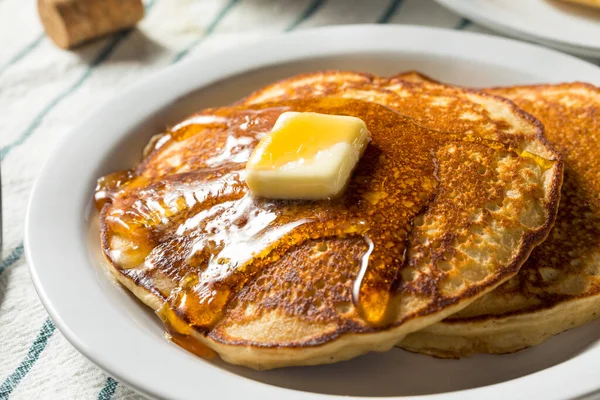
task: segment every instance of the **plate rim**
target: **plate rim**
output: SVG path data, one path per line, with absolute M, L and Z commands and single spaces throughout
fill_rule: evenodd
M 457 38 L 472 44 L 482 42 L 487 46 L 506 48 L 525 53 L 535 51 L 540 57 L 558 60 L 585 70 L 595 84 L 600 85 L 600 68 L 582 60 L 534 45 L 482 34 L 408 25 L 399 26 L 366 24 L 315 28 L 279 35 L 247 45 L 242 49 L 236 47 L 207 53 L 188 59 L 143 78 L 115 97 L 98 106 L 85 118 L 79 120 L 72 129 L 59 140 L 34 184 L 28 204 L 25 223 L 25 248 L 30 274 L 39 297 L 57 327 L 76 349 L 106 372 L 138 391 L 152 397 L 166 397 L 172 394 L 148 377 L 142 377 L 124 369 L 123 364 L 132 365 L 130 360 L 116 360 L 102 353 L 96 339 L 90 343 L 90 328 L 75 318 L 71 308 L 81 308 L 93 299 L 85 297 L 81 305 L 59 299 L 64 289 L 44 266 L 48 267 L 52 259 L 59 260 L 61 256 L 53 246 L 44 245 L 43 227 L 51 226 L 65 211 L 62 207 L 54 216 L 44 212 L 49 204 L 59 207 L 61 202 L 46 194 L 56 193 L 54 185 L 59 183 L 55 171 L 68 171 L 64 152 L 86 142 L 80 133 L 84 127 L 92 132 L 101 122 L 125 127 L 116 128 L 124 133 L 111 139 L 113 144 L 119 141 L 135 124 L 189 92 L 241 73 L 266 66 L 323 55 L 347 54 L 349 50 L 366 54 L 373 50 L 404 51 L 402 40 L 389 40 L 394 35 L 423 38 L 436 37 L 435 44 L 442 49 L 444 41 Z M 548 372 L 566 367 L 563 363 L 548 369 L 501 383 L 459 391 L 417 396 L 407 396 L 406 399 L 475 399 L 484 396 L 500 397 L 512 393 L 532 393 L 528 386 L 542 375 L 555 375 Z M 333 396 L 273 386 L 235 375 L 236 393 L 271 395 L 284 395 L 290 399 L 312 397 L 325 399 Z M 157 89 L 164 89 L 166 94 L 159 98 L 145 98 L 143 107 L 136 109 L 120 123 L 104 121 L 102 115 L 129 101 Z M 592 376 L 586 380 L 586 384 L 579 383 L 568 395 L 579 396 L 600 388 L 600 383 Z M 76 239 L 77 234 L 87 229 L 86 214 L 70 216 L 73 231 L 66 233 Z M 208 378 L 223 379 L 232 373 L 206 364 L 201 367 Z M 192 81 L 175 85 L 165 85 L 164 81 L 179 74 L 190 75 L 189 69 L 196 71 Z M 74 209 L 86 209 L 91 201 L 91 191 L 84 187 L 87 200 L 83 206 L 77 199 L 69 200 Z M 72 262 L 85 260 L 90 263 L 87 248 L 74 252 Z M 153 341 L 147 337 L 135 337 L 135 347 L 151 345 Z M 589 353 L 578 357 L 580 364 L 597 365 Z M 130 318 L 123 315 L 110 315 L 127 326 L 135 323 Z M 184 366 L 198 360 L 187 354 L 177 358 Z M 72 168 L 68 175 L 75 179 L 86 175 L 82 169 Z M 279 54 L 254 51 L 264 47 L 281 49 Z M 78 273 L 87 279 L 96 272 L 83 268 Z M 82 294 L 81 290 L 72 285 L 68 288 L 69 294 Z M 172 350 L 157 345 L 161 350 L 157 355 L 172 354 Z M 71 155 L 72 161 L 83 159 L 84 155 Z M 98 290 L 102 292 L 102 288 L 91 288 L 90 296 Z M 558 386 L 551 394 L 556 395 L 562 391 Z M 293 45 L 305 43 L 303 49 Z M 330 40 L 321 40 L 323 35 L 328 36 Z M 216 58 L 222 59 L 220 66 Z M 549 72 L 554 66 L 548 65 Z M 356 40 L 348 40 L 355 35 Z
M 490 17 L 488 13 L 483 12 L 473 1 L 451 0 L 433 0 L 442 6 L 477 23 L 496 31 L 510 36 L 517 39 L 532 41 L 545 46 L 552 47 L 558 50 L 587 57 L 600 57 L 600 44 L 595 47 L 569 40 L 542 35 L 527 26 L 517 26 L 506 21 L 505 19 Z

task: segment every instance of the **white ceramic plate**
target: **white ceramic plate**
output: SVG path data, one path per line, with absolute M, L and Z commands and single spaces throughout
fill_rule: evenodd
M 583 56 L 600 57 L 600 9 L 596 9 L 568 3 L 557 0 L 436 0 L 437 2 L 461 15 L 489 28 L 514 37 L 537 42 L 564 51 Z
M 58 147 L 40 176 L 32 195 L 26 222 L 26 247 L 33 280 L 41 298 L 57 327 L 78 350 L 116 378 L 147 395 L 164 398 L 193 399 L 205 397 L 259 399 L 272 398 L 299 399 L 346 395 L 361 397 L 388 397 L 433 395 L 427 399 L 537 398 L 564 399 L 599 389 L 598 371 L 600 367 L 600 322 L 561 335 L 534 349 L 507 356 L 479 356 L 459 361 L 433 359 L 396 349 L 334 365 L 258 372 L 196 357 L 165 340 L 159 320 L 127 292 L 112 282 L 101 267 L 97 228 L 93 222 L 92 194 L 97 177 L 115 170 L 131 167 L 138 159 L 142 148 L 151 135 L 193 111 L 208 106 L 224 105 L 267 83 L 297 73 L 334 68 L 367 71 L 384 75 L 415 69 L 445 81 L 472 86 L 497 85 L 583 80 L 600 85 L 600 68 L 554 51 L 505 39 L 460 32 L 416 27 L 384 26 L 344 26 L 298 32 L 177 64 L 129 89 L 76 125 Z

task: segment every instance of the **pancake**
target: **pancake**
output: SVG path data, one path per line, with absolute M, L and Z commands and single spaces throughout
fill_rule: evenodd
M 600 148 L 600 89 L 585 83 L 515 87 L 488 89 L 488 93 L 505 97 L 536 117 L 545 125 L 547 138 L 564 155 L 565 167 L 560 205 L 556 223 L 547 240 L 536 248 L 517 276 L 476 301 L 465 309 L 442 322 L 410 335 L 400 344 L 403 348 L 440 357 L 459 357 L 477 353 L 510 353 L 538 344 L 556 334 L 589 322 L 600 315 L 600 166 L 597 153 Z M 429 78 L 410 73 L 398 78 L 415 82 L 430 82 Z
M 384 105 L 361 100 L 376 97 L 398 101 L 398 94 L 372 86 L 344 96 L 353 98 L 304 96 L 300 98 L 206 110 L 188 118 L 151 142 L 144 159 L 134 170 L 112 174 L 100 180 L 96 198 L 101 214 L 102 245 L 111 271 L 120 282 L 160 315 L 173 341 L 198 354 L 207 354 L 208 347 L 228 362 L 258 369 L 337 362 L 369 352 L 387 350 L 408 334 L 449 316 L 516 274 L 532 249 L 546 237 L 555 215 L 562 161 L 538 156 L 490 135 L 444 133 L 424 127 Z M 244 181 L 244 166 L 253 148 L 283 111 L 306 111 L 357 116 L 365 121 L 373 139 L 358 166 L 344 195 L 337 200 L 308 202 L 272 201 L 250 197 Z

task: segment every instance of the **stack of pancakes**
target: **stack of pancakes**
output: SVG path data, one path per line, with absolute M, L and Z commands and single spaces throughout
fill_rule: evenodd
M 555 334 L 592 320 L 600 309 L 600 285 L 600 162 L 594 156 L 600 145 L 600 90 L 584 83 L 474 90 L 441 84 L 414 72 L 387 78 L 352 72 L 330 71 L 298 76 L 270 85 L 227 107 L 203 110 L 153 138 L 145 150 L 142 162 L 133 169 L 101 178 L 96 194 L 101 221 L 101 237 L 108 268 L 120 283 L 159 314 L 172 341 L 203 357 L 215 352 L 225 361 L 258 369 L 328 363 L 349 359 L 370 351 L 387 351 L 396 344 L 406 349 L 442 357 L 459 357 L 478 352 L 506 353 L 532 346 Z M 372 139 L 344 194 L 338 199 L 315 201 L 280 201 L 253 197 L 245 184 L 245 164 L 255 146 L 285 110 L 356 116 L 365 121 Z

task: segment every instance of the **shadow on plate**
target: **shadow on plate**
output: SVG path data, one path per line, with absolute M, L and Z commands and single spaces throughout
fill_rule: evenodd
M 600 320 L 584 326 L 561 334 L 536 347 L 508 355 L 479 355 L 459 360 L 444 360 L 406 352 L 397 348 L 385 353 L 374 353 L 346 362 L 322 366 L 289 368 L 258 372 L 239 367 L 221 365 L 222 367 L 242 376 L 268 384 L 298 390 L 336 395 L 366 396 L 397 396 L 422 395 L 455 391 L 490 385 L 521 377 L 567 362 L 595 343 L 600 337 Z

